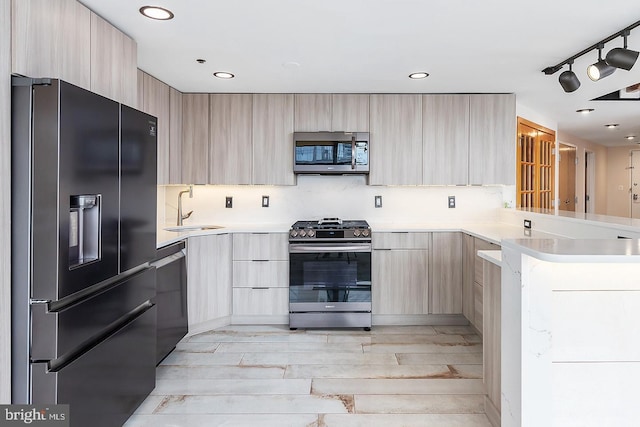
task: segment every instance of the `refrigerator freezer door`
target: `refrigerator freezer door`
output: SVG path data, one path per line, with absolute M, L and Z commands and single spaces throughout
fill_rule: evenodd
M 120 196 L 121 218 L 120 245 L 120 272 L 126 271 L 141 264 L 152 261 L 156 255 L 157 165 L 156 155 L 157 147 L 157 118 L 123 105 L 121 109 L 121 191 Z

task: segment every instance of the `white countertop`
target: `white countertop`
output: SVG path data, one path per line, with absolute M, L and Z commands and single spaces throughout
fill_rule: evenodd
M 463 232 L 499 245 L 505 239 L 542 239 L 557 238 L 557 235 L 536 231 L 526 230 L 521 227 L 500 223 L 491 224 L 481 223 L 450 223 L 432 222 L 403 224 L 393 223 L 370 223 L 373 232 Z M 179 232 L 167 231 L 160 228 L 157 233 L 157 247 L 162 247 L 190 237 L 196 236 L 246 232 L 251 233 L 273 233 L 280 232 L 287 233 L 292 225 L 283 223 L 273 224 L 221 224 L 215 224 L 222 227 L 217 229 L 205 229 L 187 230 Z
M 569 263 L 573 262 L 588 263 L 605 263 L 609 262 L 624 263 L 640 263 L 640 240 L 636 239 L 536 239 L 529 240 L 525 239 L 508 239 L 502 242 L 502 246 L 510 248 L 544 261 Z

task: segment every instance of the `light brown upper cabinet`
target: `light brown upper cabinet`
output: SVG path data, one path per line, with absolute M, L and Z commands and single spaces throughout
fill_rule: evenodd
M 137 45 L 135 41 L 123 33 L 96 14 L 91 12 L 91 90 L 104 96 L 130 106 L 137 106 Z
M 157 184 L 170 184 L 169 172 L 170 168 L 170 87 L 166 84 L 150 75 L 138 70 L 139 75 L 142 74 L 141 84 L 142 88 L 137 88 L 141 96 L 138 103 L 142 111 L 157 117 Z
M 424 157 L 423 172 L 423 184 L 430 185 L 466 185 L 469 180 L 469 95 L 424 95 L 422 100 L 423 110 L 423 153 Z
M 295 94 L 294 131 L 310 132 L 323 131 L 331 131 L 332 98 L 332 94 Z
M 252 94 L 211 94 L 210 101 L 209 184 L 251 184 L 252 150 Z
M 182 184 L 207 184 L 208 180 L 209 142 L 209 94 L 183 94 L 182 152 Z
M 332 131 L 359 132 L 368 132 L 370 129 L 370 94 L 332 94 Z
M 295 185 L 295 177 L 293 171 L 293 140 L 294 118 L 294 94 L 253 94 L 252 134 L 253 148 L 253 167 L 252 184 L 282 185 Z
M 397 95 L 377 94 L 370 96 L 370 130 L 372 145 L 370 156 L 370 175 L 369 182 L 373 185 L 417 185 L 422 184 L 423 145 L 422 140 L 422 95 Z
M 480 95 L 470 95 L 470 126 L 469 133 L 470 137 L 469 154 L 469 184 L 497 184 L 516 185 L 515 163 L 516 149 L 515 145 L 516 131 L 515 94 L 482 94 Z
M 45 77 L 58 78 L 83 88 L 90 89 L 91 33 L 91 11 L 75 0 L 13 0 L 11 4 L 12 20 L 12 72 L 31 77 Z
M 183 118 L 183 97 L 182 93 L 173 88 L 170 88 L 170 114 L 169 137 L 169 184 L 182 184 L 182 136 L 183 128 L 182 124 Z
M 295 94 L 295 120 L 294 127 L 295 131 L 307 132 L 326 131 L 365 132 L 369 131 L 369 94 Z

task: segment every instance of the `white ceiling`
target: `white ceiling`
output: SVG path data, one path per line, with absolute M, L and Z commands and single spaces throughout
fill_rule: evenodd
M 640 2 L 632 0 L 539 0 L 533 2 L 506 0 L 203 0 L 79 0 L 136 40 L 138 44 L 138 64 L 140 68 L 183 92 L 404 93 L 515 93 L 519 104 L 558 124 L 558 130 L 604 145 L 632 145 L 623 136 L 634 134 L 640 143 L 640 102 L 588 101 L 594 98 L 640 82 L 640 62 L 630 71 L 619 70 L 600 82 L 591 82 L 586 75 L 586 67 L 598 59 L 595 51 L 577 60 L 573 68 L 583 85 L 575 92 L 566 95 L 558 83 L 558 73 L 548 77 L 540 71 L 563 60 L 640 19 Z M 161 6 L 172 10 L 176 17 L 170 21 L 153 21 L 142 16 L 137 10 L 144 5 Z M 640 30 L 640 26 L 629 36 L 629 47 L 640 51 Z M 212 76 L 213 71 L 229 71 L 237 76 L 231 80 L 220 80 Z M 423 80 L 409 80 L 407 75 L 416 71 L 427 71 L 431 76 Z M 606 45 L 603 55 L 610 49 L 623 44 L 619 37 Z M 577 114 L 575 110 L 588 107 L 596 110 L 588 116 Z M 605 130 L 604 125 L 612 122 L 621 124 L 618 130 Z M 195 63 L 197 58 L 207 59 L 205 64 Z

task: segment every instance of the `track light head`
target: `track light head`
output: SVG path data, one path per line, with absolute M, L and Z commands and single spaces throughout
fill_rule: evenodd
M 573 92 L 579 88 L 581 84 L 576 74 L 572 70 L 572 62 L 569 65 L 569 70 L 562 72 L 559 76 L 559 82 L 565 92 L 569 93 Z
M 598 46 L 598 61 L 587 68 L 587 74 L 589 78 L 593 81 L 597 81 L 610 75 L 614 72 L 616 68 L 611 66 L 604 60 L 602 60 L 601 54 L 603 45 Z
M 631 31 L 628 31 L 623 34 L 624 42 L 624 48 L 615 48 L 608 52 L 605 59 L 608 65 L 618 68 L 626 70 L 630 70 L 634 65 L 639 55 L 639 52 L 631 50 L 627 48 L 627 37 Z

